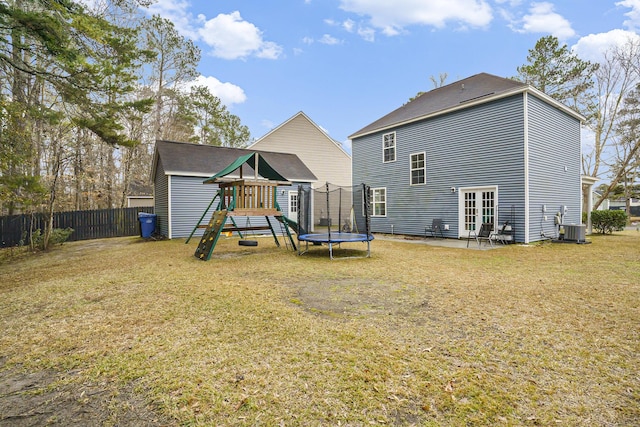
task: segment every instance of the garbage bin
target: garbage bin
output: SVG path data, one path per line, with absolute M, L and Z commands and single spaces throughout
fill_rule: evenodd
M 151 214 L 143 212 L 139 212 L 138 215 L 141 227 L 141 237 L 146 238 L 151 237 L 156 228 L 156 222 L 157 214 Z

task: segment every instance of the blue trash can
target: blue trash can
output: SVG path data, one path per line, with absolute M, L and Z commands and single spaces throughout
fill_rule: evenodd
M 156 222 L 157 214 L 151 214 L 143 212 L 139 212 L 138 215 L 141 227 L 141 237 L 146 238 L 151 237 L 156 228 Z

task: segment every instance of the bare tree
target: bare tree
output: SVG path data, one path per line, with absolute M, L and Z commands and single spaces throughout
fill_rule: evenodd
M 430 80 L 435 88 L 438 88 L 444 86 L 447 78 L 448 78 L 448 72 L 444 72 L 439 74 L 438 79 L 437 79 L 432 75 L 430 76 Z
M 638 93 L 636 88 L 639 81 L 640 43 L 636 40 L 629 39 L 623 46 L 614 48 L 605 53 L 604 60 L 595 74 L 595 95 L 587 123 L 587 127 L 593 132 L 594 137 L 593 146 L 583 154 L 583 174 L 590 176 L 598 177 L 604 167 L 612 173 L 612 179 L 609 185 L 594 206 L 594 210 L 604 201 L 625 175 L 638 150 L 633 117 L 637 109 L 636 105 Z
M 429 78 L 433 85 L 434 89 L 436 89 L 445 85 L 446 80 L 448 77 L 448 73 L 444 72 L 439 74 L 438 78 L 432 75 Z M 410 98 L 409 102 L 414 100 L 426 92 L 422 91 L 419 91 L 415 96 Z

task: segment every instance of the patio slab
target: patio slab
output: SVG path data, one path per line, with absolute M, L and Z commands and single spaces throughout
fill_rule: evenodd
M 387 234 L 374 234 L 376 240 L 389 240 L 400 241 L 413 244 L 423 244 L 431 246 L 475 250 L 486 250 L 497 249 L 508 246 L 507 245 L 496 243 L 492 246 L 483 242 L 480 246 L 473 240 L 469 242 L 468 249 L 467 246 L 467 239 L 435 238 L 430 237 L 426 238 L 418 236 L 392 235 Z

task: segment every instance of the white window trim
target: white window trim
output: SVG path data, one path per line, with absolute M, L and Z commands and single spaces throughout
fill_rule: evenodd
M 297 215 L 299 207 L 298 200 L 298 191 L 296 190 L 289 190 L 287 193 L 287 210 L 288 216 L 292 217 L 293 220 L 292 214 L 296 213 L 296 217 Z M 292 210 L 292 205 L 291 201 L 293 195 L 294 196 L 296 197 L 295 207 L 295 211 Z
M 380 218 L 385 217 L 387 216 L 388 208 L 387 199 L 388 201 L 387 194 L 387 188 L 385 187 L 377 187 L 373 188 L 372 186 L 371 191 L 370 203 L 371 207 L 371 218 L 375 217 Z M 377 190 L 384 190 L 384 197 L 385 195 L 384 204 L 385 209 L 384 211 L 384 215 L 376 215 L 375 212 L 375 204 L 376 206 L 375 197 L 375 191 Z
M 426 185 L 426 152 L 424 151 L 422 152 L 418 152 L 410 154 L 409 159 L 410 166 L 409 175 L 409 185 L 412 186 Z M 415 170 L 420 170 L 418 169 L 413 169 L 412 166 L 412 157 L 417 155 L 421 155 L 422 154 L 423 156 L 424 165 L 421 169 L 423 170 L 424 174 L 424 182 L 415 184 L 412 181 L 412 172 Z
M 389 132 L 382 135 L 382 162 L 385 163 L 392 163 L 396 161 L 397 159 L 397 136 L 395 131 L 393 132 Z M 394 158 L 395 159 L 386 161 L 385 158 L 385 151 L 386 149 L 390 149 L 390 147 L 385 147 L 385 137 L 388 135 L 393 135 L 393 141 L 394 143 L 393 148 Z
M 464 216 L 465 212 L 464 207 L 464 193 L 471 192 L 494 191 L 494 228 L 497 227 L 499 200 L 499 185 L 489 185 L 487 186 L 478 186 L 460 187 L 457 189 L 458 197 L 458 222 L 459 238 L 467 238 L 468 236 L 464 234 Z

